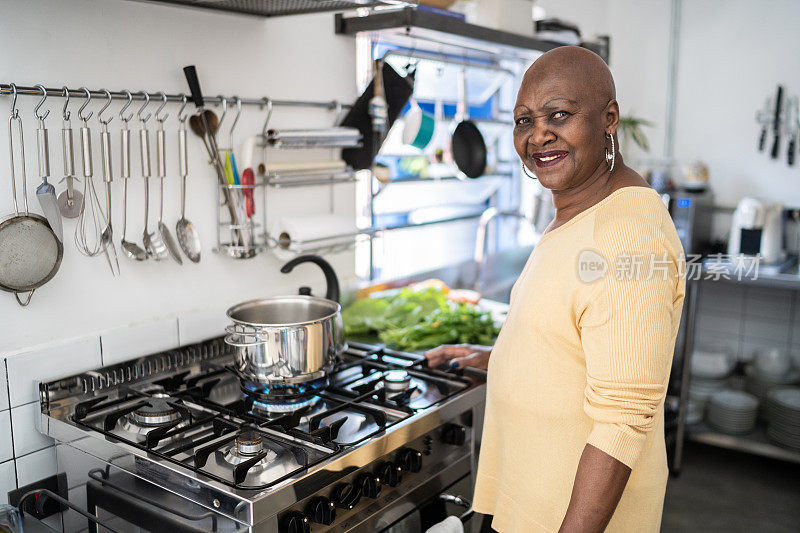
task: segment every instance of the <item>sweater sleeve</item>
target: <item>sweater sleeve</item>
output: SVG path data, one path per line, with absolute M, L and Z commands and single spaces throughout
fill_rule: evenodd
M 675 313 L 680 313 L 683 297 L 680 258 L 666 248 L 660 227 L 636 215 L 601 223 L 595 230 L 595 243 L 608 265 L 607 273 L 591 287 L 591 297 L 580 317 L 579 324 L 586 365 L 586 385 L 584 393 L 584 411 L 594 421 L 587 442 L 633 469 L 649 435 L 654 428 L 665 397 L 673 353 L 676 328 Z

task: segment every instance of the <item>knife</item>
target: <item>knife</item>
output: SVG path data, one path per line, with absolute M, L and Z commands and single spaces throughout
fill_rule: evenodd
M 779 149 L 781 122 L 781 115 L 783 104 L 783 87 L 778 84 L 777 89 L 773 122 L 773 129 L 774 139 L 770 157 L 777 160 Z

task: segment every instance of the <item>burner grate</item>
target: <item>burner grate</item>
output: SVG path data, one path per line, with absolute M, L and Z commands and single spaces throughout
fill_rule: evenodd
M 424 357 L 351 342 L 328 378 L 308 383 L 268 390 L 242 379 L 230 366 L 233 354 L 224 352 L 225 346 L 219 338 L 182 349 L 149 356 L 121 365 L 83 374 L 44 385 L 48 409 L 50 400 L 58 401 L 62 390 L 68 392 L 74 383 L 84 383 L 84 400 L 76 405 L 70 418 L 78 426 L 144 451 L 154 460 L 168 461 L 219 482 L 240 489 L 266 489 L 300 474 L 320 462 L 381 434 L 393 426 L 459 393 L 472 383 L 465 378 L 427 368 Z M 237 458 L 236 464 L 225 458 L 243 432 L 256 432 L 261 435 L 263 448 Z M 145 430 L 137 433 L 124 426 L 138 410 Z M 387 375 L 397 381 L 402 376 L 402 386 L 386 387 Z M 276 412 L 277 406 L 291 412 Z

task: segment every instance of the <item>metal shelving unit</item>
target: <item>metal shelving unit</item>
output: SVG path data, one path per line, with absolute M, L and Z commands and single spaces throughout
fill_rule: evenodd
M 692 441 L 719 447 L 771 458 L 800 464 L 800 452 L 773 444 L 767 437 L 763 425 L 759 425 L 753 433 L 739 436 L 725 434 L 715 430 L 704 423 L 701 423 L 687 427 L 687 437 Z

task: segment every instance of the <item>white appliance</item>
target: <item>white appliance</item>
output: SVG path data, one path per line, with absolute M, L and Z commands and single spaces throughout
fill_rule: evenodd
M 760 253 L 763 263 L 772 264 L 784 260 L 783 237 L 783 221 L 784 207 L 780 204 L 775 204 L 750 197 L 745 197 L 739 203 L 733 215 L 728 250 L 729 254 L 732 258 L 741 254 L 753 256 Z

